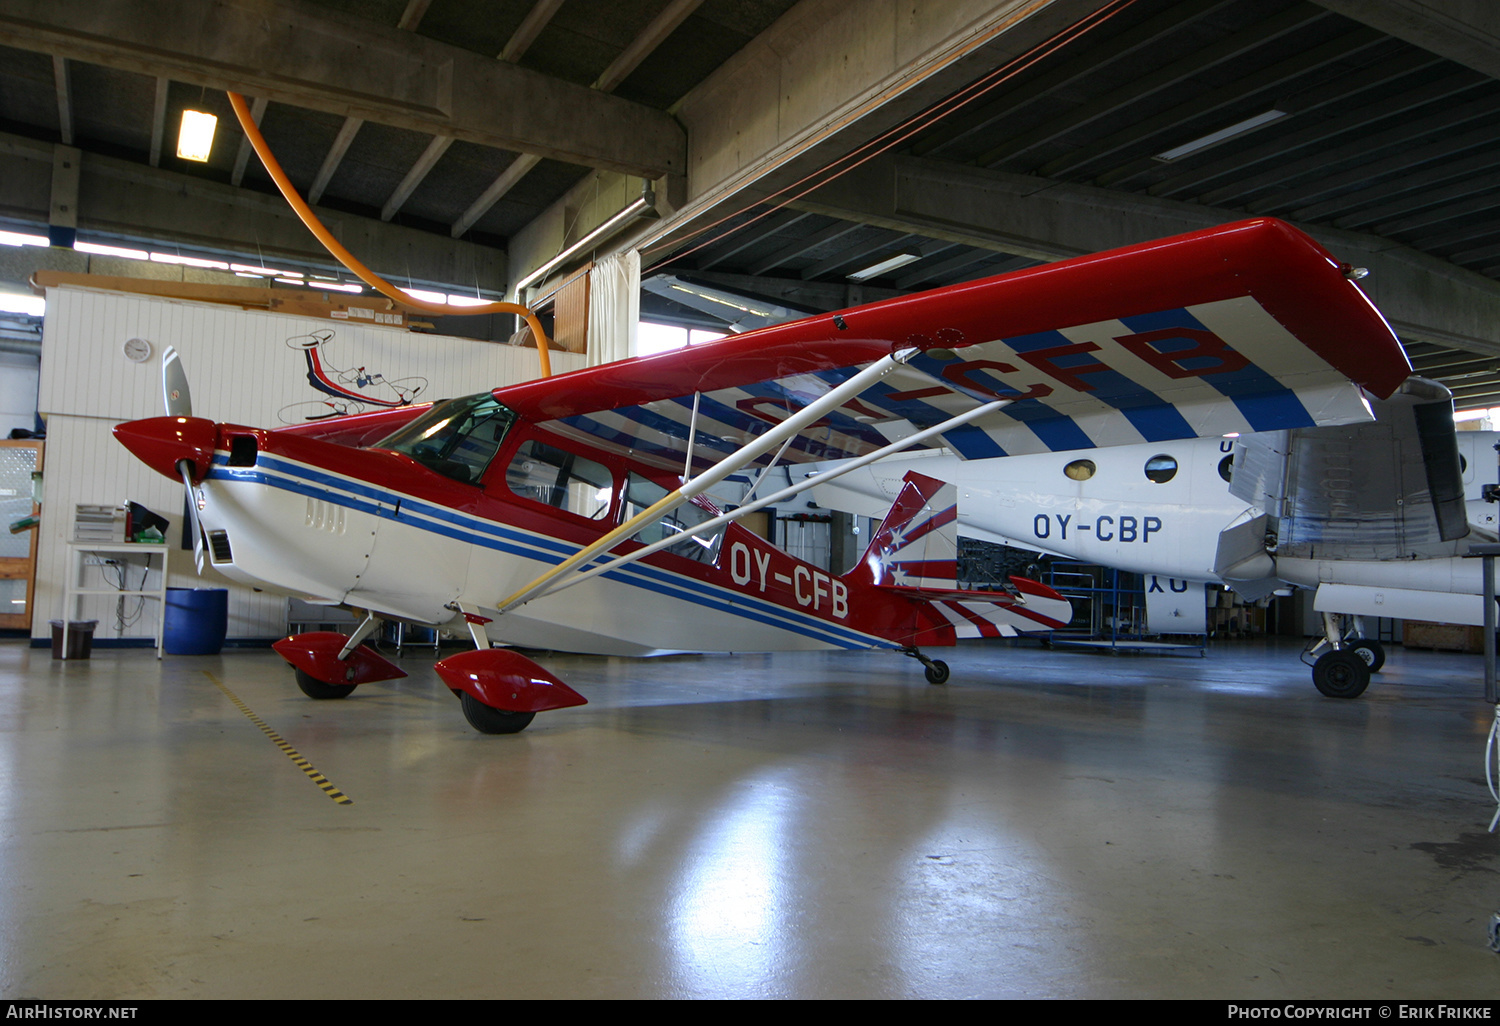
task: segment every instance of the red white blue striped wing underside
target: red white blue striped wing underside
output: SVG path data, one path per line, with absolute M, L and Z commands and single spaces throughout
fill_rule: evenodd
M 967 459 L 1355 422 L 1370 416 L 1358 386 L 1387 395 L 1409 374 L 1409 364 L 1388 326 L 1328 253 L 1290 226 L 1263 219 L 773 327 L 670 354 L 608 365 L 496 391 L 501 401 L 574 437 L 681 468 L 698 393 L 694 465 L 709 466 L 883 355 L 908 346 L 922 350 L 909 362 L 801 433 L 781 458 L 789 463 L 856 457 L 998 397 L 1013 404 L 941 436 L 941 443 Z

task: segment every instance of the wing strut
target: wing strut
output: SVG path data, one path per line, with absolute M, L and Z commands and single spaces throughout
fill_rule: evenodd
M 685 482 L 677 489 L 615 529 L 608 532 L 497 604 L 495 608 L 504 613 L 537 596 L 550 582 L 637 532 L 641 528 L 702 493 L 859 394 L 919 352 L 917 348 L 906 348 L 876 361 L 707 470 Z
M 544 597 L 558 592 L 590 578 L 633 562 L 683 540 L 709 531 L 767 506 L 780 502 L 814 486 L 824 484 L 841 476 L 910 447 L 1010 404 L 1012 399 L 994 401 L 956 416 L 828 471 L 809 477 L 780 491 L 633 551 L 581 572 L 566 580 L 552 585 L 534 597 Z

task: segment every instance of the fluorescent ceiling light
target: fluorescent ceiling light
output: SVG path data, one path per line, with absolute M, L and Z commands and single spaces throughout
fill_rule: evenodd
M 744 312 L 766 317 L 776 316 L 782 312 L 777 308 L 755 303 L 747 299 L 731 298 L 727 294 L 697 289 L 675 282 L 668 288 Z
M 516 296 L 520 297 L 530 285 L 545 278 L 552 270 L 564 263 L 575 254 L 606 237 L 624 223 L 638 216 L 645 216 L 645 212 L 654 204 L 654 196 L 648 193 L 636 200 L 561 252 L 555 257 L 521 279 L 516 286 Z
M 310 286 L 316 289 L 330 289 L 350 293 L 363 293 L 363 287 L 358 285 L 332 282 L 317 282 Z
M 204 112 L 185 108 L 182 117 L 177 154 L 179 158 L 197 162 L 207 162 L 210 155 L 217 122 L 217 116 Z
M 255 275 L 272 276 L 300 277 L 302 272 L 293 272 L 255 265 L 243 265 L 232 262 L 229 266 L 231 270 L 240 273 L 245 273 Z
M 430 303 L 439 304 L 446 304 L 447 298 L 445 294 L 431 291 L 406 288 L 400 288 L 400 291 L 404 292 L 416 299 Z
M 24 295 L 12 293 L 0 293 L 0 311 L 24 314 L 35 316 L 43 316 L 45 309 L 45 301 L 44 297 Z
M 446 296 L 446 300 L 449 305 L 460 307 L 471 307 L 485 305 L 492 301 L 486 299 L 459 295 L 450 294 Z
M 78 251 L 91 254 L 141 260 L 149 260 L 149 254 L 145 251 L 121 247 L 85 242 L 75 242 L 74 249 Z
M 1202 150 L 1233 137 L 1240 135 L 1285 116 L 1287 112 L 1272 109 L 1155 155 L 1154 159 L 1168 163 L 1179 158 Z
M 864 281 L 921 259 L 921 254 L 915 251 L 905 251 L 883 259 L 876 263 L 846 275 L 847 280 L 858 281 Z
M 50 245 L 49 237 L 6 231 L 0 231 L 0 244 L 12 246 L 37 246 L 46 247 Z

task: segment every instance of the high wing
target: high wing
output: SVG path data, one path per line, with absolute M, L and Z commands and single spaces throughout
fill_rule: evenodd
M 496 398 L 522 416 L 584 441 L 683 471 L 690 436 L 693 441 L 692 470 L 710 466 L 884 356 L 915 349 L 905 364 L 795 435 L 780 458 L 789 463 L 861 456 L 997 398 L 1011 404 L 930 439 L 967 459 L 1239 432 L 1258 432 L 1367 421 L 1371 416 L 1359 390 L 1389 397 L 1411 371 L 1391 329 L 1335 259 L 1308 237 L 1282 222 L 1261 218 L 767 328 L 662 355 L 628 360 L 495 390 Z M 768 452 L 754 460 L 763 466 L 777 458 Z

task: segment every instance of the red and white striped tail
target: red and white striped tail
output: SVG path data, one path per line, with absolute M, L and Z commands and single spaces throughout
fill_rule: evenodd
M 1017 633 L 1052 630 L 1066 627 L 1072 615 L 1071 606 L 1067 599 L 1048 586 L 1025 578 L 1011 577 L 1011 582 L 1018 594 L 1014 596 L 1006 592 L 968 592 L 969 597 L 933 599 L 932 604 L 953 626 L 957 639 L 1014 637 Z
M 1013 576 L 1010 590 L 980 592 L 957 586 L 957 490 L 953 485 L 909 471 L 898 497 L 872 539 L 860 565 L 851 571 L 877 586 L 926 600 L 953 626 L 957 639 L 1014 637 L 1017 633 L 1053 630 L 1065 627 L 1073 614 L 1068 600 L 1045 584 Z
M 874 535 L 863 559 L 864 566 L 874 584 L 888 587 L 954 589 L 957 582 L 957 490 L 953 485 L 910 471 L 899 495 Z

